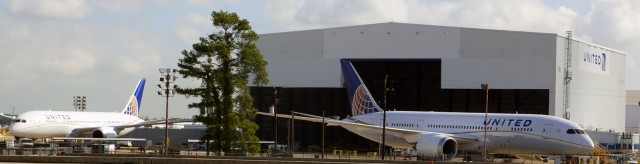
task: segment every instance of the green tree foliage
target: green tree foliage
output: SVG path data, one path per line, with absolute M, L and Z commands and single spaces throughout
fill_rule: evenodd
M 253 120 L 257 111 L 253 106 L 253 99 L 248 92 L 249 74 L 253 75 L 253 84 L 259 86 L 268 83 L 266 68 L 267 64 L 254 43 L 258 39 L 258 35 L 254 32 L 246 19 L 240 19 L 236 13 L 230 13 L 223 11 L 215 11 L 211 13 L 213 25 L 217 32 L 201 38 L 199 42 L 192 45 L 193 50 L 182 50 L 183 57 L 178 62 L 178 72 L 185 78 L 194 78 L 201 81 L 201 86 L 194 88 L 178 88 L 177 93 L 191 97 L 199 97 L 202 101 L 189 104 L 189 108 L 195 108 L 205 112 L 194 118 L 207 126 L 203 139 L 212 140 L 209 150 L 229 152 L 231 148 L 239 148 L 255 154 L 259 151 L 258 138 L 254 135 L 259 127 Z

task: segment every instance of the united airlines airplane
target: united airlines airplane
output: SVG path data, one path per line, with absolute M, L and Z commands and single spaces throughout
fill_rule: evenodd
M 118 113 L 102 112 L 84 112 L 62 111 L 31 111 L 23 113 L 14 118 L 9 128 L 9 132 L 16 137 L 37 138 L 70 137 L 112 138 L 118 137 L 128 133 L 133 130 L 133 127 L 143 126 L 161 123 L 157 121 L 146 122 L 138 117 L 138 116 L 146 79 L 142 78 L 138 84 L 122 112 Z
M 386 127 L 386 145 L 397 148 L 415 148 L 418 156 L 424 158 L 439 158 L 446 157 L 450 159 L 460 152 L 480 154 L 484 151 L 484 129 L 486 125 L 486 149 L 488 153 L 499 154 L 509 154 L 521 157 L 529 157 L 534 154 L 538 156 L 577 155 L 585 155 L 592 151 L 594 144 L 588 135 L 575 123 L 561 118 L 544 115 L 520 114 L 498 114 L 490 113 L 486 122 L 484 113 L 427 112 L 411 111 L 388 111 Z M 350 62 L 343 59 L 341 63 L 353 116 L 341 120 L 325 118 L 325 124 L 340 126 L 352 132 L 375 142 L 381 142 L 382 124 L 382 111 L 375 101 Z M 323 122 L 322 117 L 305 114 L 300 114 L 304 116 L 296 116 L 295 119 L 317 122 Z M 278 114 L 278 117 L 291 118 L 290 115 Z M 273 114 L 260 112 L 259 114 L 273 116 Z

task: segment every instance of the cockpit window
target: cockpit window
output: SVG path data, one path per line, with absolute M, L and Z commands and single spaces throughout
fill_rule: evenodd
M 566 133 L 569 134 L 584 134 L 586 133 L 582 130 L 578 129 L 568 129 Z
M 15 123 L 21 122 L 22 123 L 26 123 L 26 120 L 24 119 L 15 119 L 11 122 L 17 122 Z

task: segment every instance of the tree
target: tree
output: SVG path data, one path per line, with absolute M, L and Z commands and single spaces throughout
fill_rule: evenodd
M 253 84 L 259 86 L 268 83 L 266 68 L 267 64 L 254 43 L 258 39 L 258 35 L 254 32 L 246 19 L 240 19 L 236 13 L 230 13 L 223 11 L 213 11 L 211 15 L 212 24 L 217 31 L 205 37 L 201 37 L 199 42 L 192 45 L 193 50 L 182 50 L 183 57 L 178 62 L 178 72 L 185 78 L 194 78 L 200 80 L 202 86 L 193 88 L 179 88 L 175 90 L 180 94 L 190 97 L 200 97 L 200 101 L 189 104 L 188 107 L 202 110 L 200 115 L 194 118 L 206 125 L 205 134 L 202 139 L 213 141 L 208 150 L 229 152 L 232 147 L 243 149 L 251 153 L 255 153 L 259 151 L 258 139 L 255 134 L 259 126 L 253 121 L 257 111 L 253 106 L 253 99 L 250 95 L 248 86 L 250 74 L 253 75 Z

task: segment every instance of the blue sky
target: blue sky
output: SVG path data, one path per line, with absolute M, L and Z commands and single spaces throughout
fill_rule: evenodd
M 158 118 L 164 117 L 164 99 L 156 94 L 160 67 L 175 67 L 181 51 L 189 48 L 198 38 L 214 31 L 209 20 L 211 11 L 224 10 L 238 13 L 241 17 L 249 20 L 257 33 L 268 33 L 386 22 L 395 22 L 508 30 L 557 33 L 562 35 L 570 29 L 576 38 L 628 53 L 627 60 L 627 89 L 640 89 L 640 68 L 636 65 L 640 51 L 640 10 L 640 2 L 629 0 L 467 0 L 456 1 L 434 0 L 421 1 L 417 0 L 228 0 L 125 0 L 99 1 L 70 0 L 0 0 L 0 81 L 0 112 L 11 113 L 14 107 L 16 113 L 32 110 L 73 110 L 72 97 L 80 95 L 88 96 L 88 111 L 121 111 L 139 78 L 144 77 L 148 78 L 140 115 Z M 178 95 L 170 101 L 170 117 L 192 117 L 198 110 L 186 109 L 186 104 L 193 101 Z M 178 85 L 192 85 L 196 83 L 194 79 L 178 79 Z

